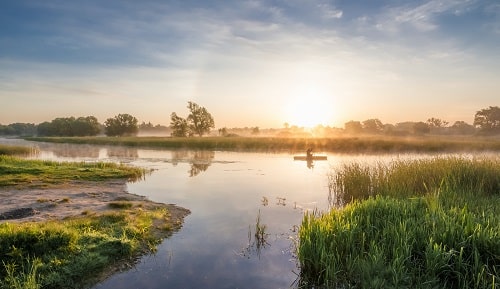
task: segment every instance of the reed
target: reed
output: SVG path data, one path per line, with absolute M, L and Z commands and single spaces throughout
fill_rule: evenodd
M 355 192 L 360 192 L 362 199 L 351 197 L 352 201 L 343 208 L 336 208 L 324 213 L 314 212 L 305 215 L 299 231 L 298 257 L 301 268 L 301 284 L 305 286 L 323 285 L 328 288 L 499 288 L 500 272 L 500 164 L 498 159 L 439 158 L 431 160 L 400 161 L 386 166 L 379 165 L 369 168 L 358 165 L 349 166 L 337 173 L 344 186 L 354 185 L 357 178 L 365 182 L 355 188 Z
M 481 151 L 500 151 L 500 143 L 497 138 L 461 137 L 427 137 L 409 138 L 387 137 L 347 137 L 325 138 L 290 138 L 268 137 L 196 137 L 188 138 L 166 137 L 31 137 L 26 140 L 60 143 L 90 144 L 105 145 L 115 145 L 135 147 L 143 147 L 177 149 L 231 150 L 236 151 L 256 151 L 277 152 L 281 151 L 294 152 L 304 152 L 308 147 L 313 147 L 315 151 L 321 151 L 343 153 L 375 153 L 408 152 Z
M 30 147 L 16 146 L 4 145 L 0 144 L 0 155 L 29 155 L 36 154 L 38 150 L 36 148 Z
M 478 157 L 474 158 L 454 157 L 436 157 L 431 159 L 403 160 L 397 160 L 387 164 L 380 162 L 374 165 L 364 165 L 356 162 L 345 164 L 328 174 L 330 198 L 333 205 L 340 206 L 355 199 L 362 199 L 379 194 L 396 197 L 406 197 L 421 196 L 447 186 L 451 190 L 462 190 L 473 191 L 479 194 L 500 194 L 500 157 Z

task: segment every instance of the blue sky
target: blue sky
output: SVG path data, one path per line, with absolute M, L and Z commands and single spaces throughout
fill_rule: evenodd
M 160 1 L 146 0 L 44 1 L 4 0 L 0 4 L 0 123 L 49 121 L 56 117 L 95 115 L 101 122 L 119 113 L 130 113 L 141 121 L 168 124 L 171 112 L 187 116 L 186 101 L 193 101 L 207 108 L 215 118 L 217 127 L 251 126 L 268 127 L 281 127 L 284 122 L 300 125 L 322 124 L 342 127 L 346 121 L 379 118 L 382 122 L 421 121 L 436 117 L 449 121 L 464 120 L 472 124 L 475 111 L 500 104 L 500 4 L 497 0 L 385 1 L 328 1 L 324 0 L 252 1 Z

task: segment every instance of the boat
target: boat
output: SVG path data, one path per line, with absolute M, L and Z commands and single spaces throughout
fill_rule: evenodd
M 327 156 L 323 155 L 317 155 L 309 156 L 304 155 L 300 156 L 294 156 L 294 160 L 305 161 L 322 160 L 327 160 Z

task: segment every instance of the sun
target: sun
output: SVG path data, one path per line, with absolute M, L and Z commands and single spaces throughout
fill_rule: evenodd
M 301 87 L 289 99 L 289 101 L 286 106 L 286 121 L 291 125 L 296 125 L 299 127 L 312 128 L 318 125 L 326 125 L 330 124 L 335 114 L 335 108 L 333 99 L 317 86 Z

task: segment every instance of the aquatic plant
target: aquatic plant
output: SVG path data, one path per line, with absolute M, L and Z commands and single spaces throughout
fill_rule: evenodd
M 500 281 L 500 209 L 499 173 L 500 164 L 498 159 L 437 158 L 432 160 L 419 160 L 399 162 L 385 166 L 378 165 L 374 169 L 354 164 L 340 170 L 333 180 L 338 183 L 332 186 L 342 185 L 343 193 L 349 194 L 350 203 L 341 208 L 334 208 L 325 213 L 315 212 L 306 214 L 299 230 L 299 242 L 297 250 L 301 271 L 301 283 L 304 287 L 322 285 L 335 288 L 498 288 Z M 356 184 L 356 180 L 362 180 L 361 184 Z

